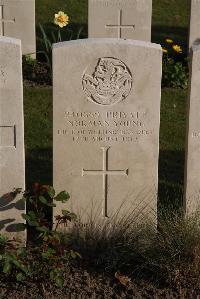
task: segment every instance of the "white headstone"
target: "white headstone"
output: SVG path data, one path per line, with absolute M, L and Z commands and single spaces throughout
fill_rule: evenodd
M 22 54 L 32 54 L 36 53 L 36 44 L 35 21 L 35 0 L 0 0 L 0 35 L 5 36 L 16 38 L 22 40 Z
M 73 211 L 86 215 L 94 206 L 103 217 L 109 217 L 123 205 L 122 212 L 128 207 L 129 211 L 134 210 L 146 217 L 156 215 L 157 199 L 158 169 L 159 137 L 161 78 L 161 63 L 162 51 L 159 45 L 139 41 L 110 39 L 89 39 L 56 44 L 53 49 L 54 115 L 53 119 L 54 127 L 54 138 L 53 145 L 54 159 L 53 163 L 54 171 L 54 185 L 57 191 L 67 190 L 71 196 L 71 207 Z M 54 213 L 58 215 L 65 206 L 60 204 Z
M 199 19 L 200 11 L 200 0 L 191 0 L 190 13 L 190 22 L 189 39 L 189 50 L 195 42 L 195 45 L 197 42 L 197 45 L 200 39 L 200 17 Z
M 147 41 L 151 41 L 151 30 L 152 8 L 152 0 L 89 0 L 88 23 L 88 36 L 91 38 L 116 38 L 131 39 Z
M 21 42 L 20 40 L 6 37 L 0 37 L 0 230 L 2 229 L 8 232 L 15 233 L 16 229 L 15 224 L 23 222 L 21 216 L 24 211 L 24 205 L 18 199 L 22 197 L 15 197 L 13 193 L 14 188 L 20 188 L 25 189 L 25 169 L 24 146 L 24 131 L 23 108 L 22 74 Z M 23 238 L 24 232 L 19 233 Z
M 198 46 L 192 46 L 191 57 L 190 84 L 190 94 L 188 98 L 188 121 L 187 136 L 186 155 L 185 178 L 185 203 L 186 213 L 190 214 L 200 209 L 200 165 L 199 161 L 200 157 L 200 119 L 199 115 L 200 107 L 200 96 L 199 98 L 200 90 L 200 45 Z

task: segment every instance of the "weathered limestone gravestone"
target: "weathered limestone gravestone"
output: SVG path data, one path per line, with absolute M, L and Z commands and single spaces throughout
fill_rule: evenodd
M 35 25 L 35 0 L 0 0 L 0 35 L 5 36 L 21 39 L 22 43 L 22 54 L 34 54 L 36 51 Z
M 21 218 L 21 214 L 24 210 L 24 205 L 19 201 L 19 197 L 13 193 L 14 188 L 20 188 L 25 189 L 25 169 L 24 146 L 24 133 L 23 110 L 22 72 L 21 45 L 21 41 L 16 39 L 5 37 L 0 37 L 0 230 L 4 230 L 7 232 L 15 233 L 16 229 L 15 224 L 22 222 Z M 19 234 L 24 237 L 24 231 Z
M 189 41 L 189 49 L 192 47 L 193 43 L 199 43 L 200 39 L 200 17 L 199 19 L 200 11 L 200 0 L 191 0 L 191 4 L 190 19 L 190 24 Z
M 139 41 L 111 39 L 89 39 L 55 44 L 53 51 L 54 108 L 54 185 L 57 191 L 67 190 L 71 196 L 71 206 L 74 211 L 86 215 L 93 209 L 98 209 L 102 217 L 109 217 L 123 205 L 122 212 L 128 207 L 130 212 L 133 208 L 145 216 L 151 216 L 156 213 L 157 201 L 158 160 L 159 144 L 160 95 L 161 91 L 161 60 L 162 52 L 159 45 Z M 59 214 L 64 205 L 60 205 L 54 212 L 55 215 Z
M 119 38 L 140 40 L 147 41 L 151 41 L 151 29 L 152 7 L 152 0 L 89 0 L 88 23 L 88 36 L 91 38 Z
M 200 208 L 200 167 L 199 163 L 200 153 L 200 119 L 199 115 L 200 107 L 200 100 L 199 96 L 200 90 L 200 45 L 198 46 L 193 46 L 191 52 L 191 59 L 190 82 L 190 94 L 188 100 L 188 120 L 187 137 L 186 156 L 185 179 L 185 204 L 186 212 L 190 214 L 194 212 Z

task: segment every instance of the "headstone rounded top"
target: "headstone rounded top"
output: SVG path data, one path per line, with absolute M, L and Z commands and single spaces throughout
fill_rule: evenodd
M 116 44 L 120 45 L 120 44 L 136 46 L 143 47 L 148 48 L 146 47 L 152 48 L 159 49 L 157 50 L 162 50 L 160 45 L 155 43 L 148 42 L 137 40 L 126 39 L 110 38 L 90 38 L 88 39 L 83 39 L 68 41 L 56 43 L 53 44 L 53 49 L 61 48 L 64 47 L 68 47 L 77 45 L 82 44 L 96 44 L 100 43 L 105 44 Z

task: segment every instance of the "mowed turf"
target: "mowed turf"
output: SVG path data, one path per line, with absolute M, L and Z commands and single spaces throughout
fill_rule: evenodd
M 49 88 L 25 87 L 25 130 L 26 152 L 26 168 L 27 184 L 37 181 L 52 184 L 52 89 Z M 167 192 L 179 192 L 183 186 L 185 138 L 186 98 L 187 92 L 179 89 L 163 89 L 162 94 L 161 117 L 160 140 L 159 175 L 160 187 L 160 196 Z M 153 15 L 152 40 L 155 42 L 163 42 L 166 37 L 171 37 L 186 46 L 187 40 L 187 33 L 189 21 L 189 0 L 153 0 Z M 39 23 L 43 25 L 46 29 L 56 28 L 53 24 L 53 20 L 54 14 L 60 10 L 66 11 L 70 18 L 69 30 L 75 31 L 82 26 L 83 30 L 82 37 L 87 37 L 87 0 L 36 0 L 36 16 L 37 28 Z
M 29 88 L 27 86 L 24 90 L 24 103 L 25 125 L 25 140 L 26 162 L 26 182 L 27 186 L 35 182 L 40 182 L 44 184 L 52 184 L 52 126 L 53 122 L 52 113 L 52 88 L 40 88 L 34 87 Z

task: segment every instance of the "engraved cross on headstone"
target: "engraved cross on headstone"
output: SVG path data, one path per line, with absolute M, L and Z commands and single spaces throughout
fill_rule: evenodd
M 101 147 L 101 148 L 103 152 L 103 165 L 102 170 L 88 170 L 82 169 L 82 176 L 87 175 L 102 175 L 103 181 L 103 215 L 104 217 L 108 217 L 108 207 L 107 194 L 108 180 L 108 176 L 113 175 L 123 175 L 128 176 L 128 169 L 124 170 L 108 170 L 108 152 L 110 147 Z
M 122 10 L 119 10 L 118 22 L 119 23 L 115 25 L 109 24 L 111 25 L 106 25 L 106 28 L 114 28 L 118 29 L 118 38 L 122 38 L 122 29 L 135 29 L 135 25 L 122 25 Z
M 4 24 L 7 23 L 15 23 L 15 19 L 10 19 L 12 20 L 6 19 L 4 19 L 4 9 L 3 5 L 0 5 L 0 35 L 4 36 L 5 32 Z

